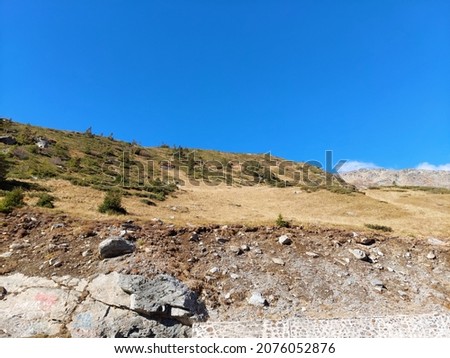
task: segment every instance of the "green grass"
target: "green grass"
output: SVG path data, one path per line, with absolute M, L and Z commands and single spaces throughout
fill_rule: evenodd
M 12 209 L 19 208 L 25 205 L 24 200 L 24 194 L 23 189 L 19 188 L 16 188 L 11 191 L 6 193 L 4 197 L 0 202 L 0 212 L 7 213 L 9 213 L 14 210 Z
M 97 210 L 101 213 L 112 214 L 119 214 L 123 215 L 128 214 L 126 210 L 122 205 L 121 201 L 122 195 L 119 191 L 115 191 L 111 190 L 112 191 L 107 192 L 102 203 Z
M 364 224 L 367 228 L 379 231 L 387 232 L 391 232 L 394 230 L 391 227 L 382 225 L 374 224 Z

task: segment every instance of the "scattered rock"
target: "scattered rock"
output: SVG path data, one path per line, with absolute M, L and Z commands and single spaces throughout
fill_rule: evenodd
M 99 243 L 99 253 L 102 258 L 110 258 L 132 253 L 134 252 L 136 248 L 134 244 L 129 241 L 123 239 L 119 237 L 111 237 Z
M 15 138 L 11 136 L 0 136 L 0 143 L 2 143 L 8 145 L 15 145 L 17 142 Z
M 432 251 L 431 251 L 427 254 L 427 258 L 431 260 L 437 259 L 436 258 L 436 256 L 434 252 Z
M 273 257 L 272 260 L 275 264 L 281 265 L 284 266 L 285 264 L 285 263 L 282 259 Z
M 278 242 L 283 245 L 290 245 L 292 244 L 292 240 L 286 235 L 283 235 L 278 238 Z
M 312 258 L 316 258 L 320 256 L 320 255 L 314 252 L 310 252 L 309 251 L 305 252 L 306 255 L 312 257 Z
M 260 292 L 254 292 L 250 298 L 248 299 L 248 303 L 255 306 L 267 306 L 269 305 L 267 301 L 262 295 Z
M 250 247 L 248 245 L 244 244 L 245 245 L 241 245 L 241 247 L 240 247 L 242 251 L 250 251 Z
M 91 249 L 86 249 L 88 250 L 83 251 L 81 255 L 83 256 L 81 257 L 84 257 L 91 256 L 93 253 Z
M 238 274 L 232 273 L 231 272 L 230 277 L 231 279 L 235 280 L 240 278 L 240 276 Z
M 189 241 L 196 242 L 198 242 L 200 240 L 199 236 L 197 232 L 193 232 L 189 238 Z
M 366 260 L 367 258 L 367 254 L 363 251 L 359 249 L 349 249 L 349 252 L 356 258 L 360 260 Z
M 50 230 L 53 231 L 54 229 L 63 228 L 65 227 L 65 224 L 63 223 L 57 223 L 52 225 Z
M 13 252 L 12 251 L 8 251 L 6 252 L 5 252 L 1 254 L 0 253 L 0 258 L 8 258 L 12 256 Z
M 228 242 L 229 240 L 229 239 L 222 237 L 216 237 L 216 242 L 218 242 L 220 244 L 224 244 Z
M 31 246 L 29 243 L 14 243 L 9 246 L 10 250 L 18 250 Z

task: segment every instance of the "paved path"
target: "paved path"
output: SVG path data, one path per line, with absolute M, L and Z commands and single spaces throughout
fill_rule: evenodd
M 270 321 L 266 320 L 241 322 L 216 322 L 196 323 L 193 328 L 193 337 L 200 338 L 241 338 L 245 337 L 264 338 L 421 338 L 444 337 L 450 338 L 450 313 L 444 314 L 433 314 L 406 316 L 372 317 L 329 319 L 318 319 L 300 318 L 281 321 Z

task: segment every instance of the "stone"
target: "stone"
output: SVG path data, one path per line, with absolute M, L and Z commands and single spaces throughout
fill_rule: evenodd
M 191 325 L 195 321 L 200 321 L 205 319 L 207 315 L 206 308 L 199 300 L 196 294 L 185 285 L 170 275 L 159 275 L 150 280 L 142 276 L 132 275 L 121 275 L 119 278 L 119 284 L 123 291 L 130 294 L 130 309 L 138 313 L 151 317 L 161 317 L 172 318 L 186 325 Z
M 31 246 L 29 243 L 14 243 L 9 246 L 10 250 L 18 250 Z
M 430 245 L 440 246 L 444 246 L 446 243 L 443 241 L 439 239 L 433 237 L 429 237 L 428 240 L 427 240 Z
M 0 258 L 8 258 L 12 256 L 13 252 L 12 251 L 8 251 L 6 252 L 5 252 L 1 254 L 0 253 Z
M 282 259 L 274 257 L 273 256 L 272 260 L 274 263 L 279 265 L 284 266 L 285 264 L 285 263 Z
M 6 296 L 7 292 L 6 288 L 5 288 L 2 286 L 0 286 L 0 300 L 1 300 Z
M 218 242 L 220 244 L 224 244 L 228 242 L 229 240 L 228 238 L 222 237 L 216 237 L 216 242 Z
M 427 255 L 427 259 L 433 260 L 436 259 L 436 256 L 434 252 L 432 251 L 430 251 Z
M 240 247 L 242 251 L 250 251 L 250 247 L 248 245 L 244 244 L 242 245 L 240 246 L 242 247 Z
M 239 255 L 243 254 L 243 252 L 241 248 L 236 246 L 230 246 L 229 249 L 229 251 L 237 255 Z
M 260 292 L 254 292 L 248 300 L 248 302 L 250 305 L 259 306 L 267 306 L 269 305 L 267 301 L 262 295 Z
M 193 232 L 189 238 L 189 241 L 196 242 L 198 242 L 200 240 L 199 236 L 197 232 Z
M 357 241 L 360 244 L 367 246 L 373 245 L 376 241 L 374 240 L 376 239 L 363 237 L 361 238 Z
M 52 231 L 59 228 L 64 228 L 65 226 L 65 224 L 63 223 L 55 223 L 57 224 L 53 224 L 51 227 L 51 231 Z
M 373 286 L 377 286 L 380 287 L 385 288 L 385 287 L 384 283 L 380 280 L 376 278 L 375 278 L 370 281 L 370 282 Z
M 136 248 L 134 244 L 127 240 L 123 239 L 119 237 L 111 237 L 99 243 L 99 253 L 102 258 L 110 258 L 132 253 L 134 252 Z
M 364 260 L 367 259 L 367 254 L 363 251 L 359 249 L 349 249 L 349 252 L 356 258 L 360 260 Z
M 11 136 L 0 136 L 0 143 L 2 143 L 8 145 L 15 145 L 17 142 L 15 138 Z
M 221 270 L 217 267 L 214 267 L 210 269 L 209 272 L 209 273 L 214 274 L 219 272 Z
M 81 257 L 84 257 L 91 256 L 93 253 L 91 249 L 86 249 L 88 250 L 83 251 L 81 255 L 83 256 Z
M 231 272 L 230 277 L 231 279 L 235 280 L 240 278 L 240 276 L 238 274 L 232 273 Z
M 309 251 L 305 252 L 306 255 L 312 257 L 312 258 L 316 258 L 320 256 L 320 255 L 314 252 L 310 252 Z
M 290 245 L 292 244 L 292 240 L 286 235 L 283 235 L 278 238 L 278 242 L 283 245 Z

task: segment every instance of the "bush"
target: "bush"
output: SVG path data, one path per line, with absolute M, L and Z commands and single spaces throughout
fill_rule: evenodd
M 46 193 L 44 193 L 39 195 L 39 199 L 36 205 L 40 207 L 53 208 L 54 208 L 54 204 L 53 202 L 55 199 L 55 197 Z
M 106 193 L 103 203 L 99 206 L 98 210 L 102 213 L 113 214 L 120 214 L 124 215 L 128 212 L 123 208 L 121 203 L 122 195 L 119 191 L 110 191 Z
M 21 207 L 25 205 L 24 200 L 24 195 L 23 190 L 19 188 L 15 188 L 10 192 L 7 193 L 0 203 L 0 212 L 7 213 L 11 212 L 14 208 L 16 208 Z
M 283 216 L 280 214 L 279 214 L 277 219 L 276 220 L 276 226 L 277 226 L 281 228 L 282 227 L 286 228 L 290 227 L 290 223 L 288 221 L 284 220 Z
M 6 176 L 10 167 L 10 163 L 7 161 L 6 157 L 2 154 L 0 154 L 0 185 L 6 178 Z
M 376 230 L 387 232 L 391 232 L 394 230 L 390 227 L 381 225 L 373 224 L 365 224 L 366 227 L 371 229 Z

